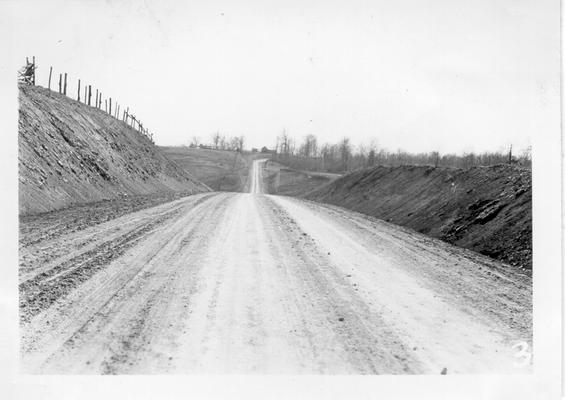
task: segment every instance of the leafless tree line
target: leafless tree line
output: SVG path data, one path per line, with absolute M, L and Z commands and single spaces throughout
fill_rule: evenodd
M 400 150 L 393 152 L 378 146 L 375 139 L 368 144 L 353 145 L 349 138 L 345 137 L 337 143 L 328 143 L 320 144 L 315 135 L 306 135 L 300 144 L 295 139 L 289 136 L 285 130 L 277 138 L 274 159 L 292 168 L 304 170 L 341 173 L 363 168 L 380 165 L 387 166 L 416 165 L 440 167 L 470 168 L 476 166 L 488 166 L 505 163 L 517 164 L 526 167 L 531 167 L 531 147 L 517 155 L 512 153 L 512 147 L 507 151 L 475 153 L 471 152 L 460 154 L 441 154 L 437 151 L 424 153 L 411 153 Z
M 204 144 L 200 142 L 200 137 L 196 136 L 192 137 L 189 147 L 194 148 L 198 147 L 201 148 L 220 150 L 239 151 L 240 153 L 243 149 L 245 144 L 245 136 L 241 135 L 237 136 L 227 136 L 218 132 L 211 135 L 211 144 Z

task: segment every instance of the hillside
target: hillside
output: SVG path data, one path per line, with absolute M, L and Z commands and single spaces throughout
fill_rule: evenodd
M 247 191 L 248 180 L 251 161 L 256 158 L 266 158 L 264 154 L 247 152 L 239 153 L 232 151 L 195 148 L 191 148 L 184 146 L 167 146 L 159 149 L 171 160 L 187 171 L 191 171 L 197 179 L 203 182 L 213 190 L 222 191 L 242 192 Z
M 308 199 L 340 206 L 385 220 L 401 226 L 405 226 L 456 245 L 473 250 L 516 266 L 531 269 L 532 257 L 532 187 L 530 170 L 508 165 L 498 165 L 491 167 L 477 167 L 466 170 L 412 166 L 393 167 L 379 167 L 353 172 L 305 195 Z
M 263 171 L 266 187 L 266 191 L 271 194 L 285 195 L 290 196 L 299 196 L 312 191 L 336 179 L 342 175 L 338 174 L 296 170 L 274 161 L 267 161 L 264 173 Z
M 210 190 L 207 187 L 161 154 L 157 148 L 148 138 L 102 111 L 41 87 L 19 85 L 19 192 L 20 216 L 55 210 L 78 204 L 113 199 L 123 196 L 144 195 L 159 193 L 177 193 L 192 194 Z

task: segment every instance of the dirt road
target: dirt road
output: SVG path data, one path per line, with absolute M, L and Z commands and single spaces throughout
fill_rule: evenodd
M 531 337 L 531 278 L 491 260 L 404 229 L 345 210 L 289 198 L 262 194 L 261 173 L 263 159 L 253 163 L 251 193 L 207 193 L 187 197 L 66 233 L 53 222 L 26 234 L 36 234 L 35 240 L 21 240 L 20 257 L 21 352 L 23 372 L 40 373 L 296 373 L 367 374 L 528 372 Z

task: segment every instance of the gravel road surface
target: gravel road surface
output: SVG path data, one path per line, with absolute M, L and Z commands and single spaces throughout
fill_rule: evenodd
M 256 160 L 251 175 L 250 193 L 202 193 L 134 212 L 65 233 L 56 222 L 42 227 L 43 233 L 32 240 L 20 239 L 20 310 L 22 371 L 28 373 L 114 374 L 181 373 L 273 373 L 384 374 L 523 373 L 531 371 L 531 278 L 508 266 L 406 229 L 342 209 L 292 198 L 262 194 L 262 160 Z

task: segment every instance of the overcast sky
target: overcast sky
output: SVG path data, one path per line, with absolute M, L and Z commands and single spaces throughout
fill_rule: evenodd
M 70 94 L 75 94 L 77 77 L 131 108 L 154 134 L 158 145 L 186 144 L 194 134 L 207 141 L 215 130 L 228 135 L 246 135 L 248 146 L 273 146 L 276 136 L 284 129 L 298 139 L 312 132 L 323 142 L 334 142 L 347 135 L 356 144 L 376 139 L 380 146 L 393 150 L 452 152 L 497 150 L 512 144 L 519 149 L 528 145 L 532 136 L 550 128 L 548 122 L 559 95 L 559 1 L 482 0 L 282 1 L 161 1 L 51 2 L 12 3 L 0 17 L 0 23 L 14 27 L 13 53 L 22 64 L 27 56 L 36 55 L 38 66 L 38 84 L 46 86 L 49 68 L 70 74 Z

